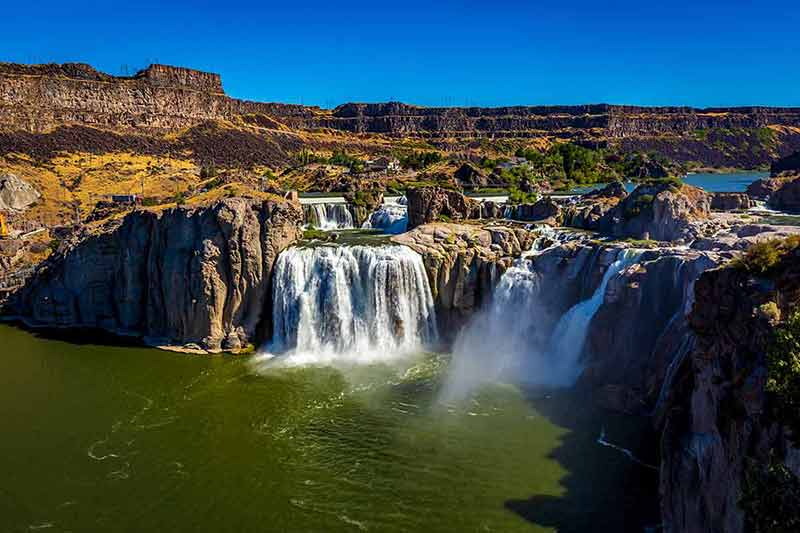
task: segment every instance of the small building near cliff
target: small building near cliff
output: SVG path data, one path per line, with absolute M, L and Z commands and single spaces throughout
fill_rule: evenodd
M 400 162 L 397 158 L 392 158 L 384 156 L 371 160 L 367 160 L 365 164 L 365 170 L 369 172 L 375 172 L 396 173 L 402 169 Z

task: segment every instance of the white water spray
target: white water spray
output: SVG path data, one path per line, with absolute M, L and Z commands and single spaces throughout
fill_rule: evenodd
M 398 234 L 403 233 L 407 230 L 408 220 L 407 205 L 399 203 L 385 203 L 370 215 L 369 219 L 363 223 L 363 229 L 381 229 L 384 233 L 391 234 Z
M 638 260 L 642 252 L 627 249 L 620 251 L 616 259 L 607 269 L 600 284 L 589 299 L 579 302 L 562 315 L 552 330 L 544 326 L 553 322 L 546 306 L 539 301 L 541 279 L 532 262 L 522 259 L 504 273 L 493 293 L 492 304 L 484 311 L 476 315 L 454 342 L 452 368 L 443 392 L 444 400 L 458 399 L 482 384 L 500 380 L 510 380 L 535 385 L 559 387 L 572 385 L 582 371 L 580 361 L 592 319 L 602 304 L 609 281 Z
M 433 300 L 421 256 L 407 247 L 396 245 L 375 246 L 323 246 L 311 248 L 290 248 L 280 255 L 276 264 L 273 291 L 273 339 L 266 349 L 272 354 L 279 354 L 285 364 L 326 364 L 336 362 L 364 362 L 383 361 L 418 351 L 438 338 Z

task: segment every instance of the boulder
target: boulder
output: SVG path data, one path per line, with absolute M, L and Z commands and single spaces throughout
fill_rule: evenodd
M 23 211 L 36 202 L 42 196 L 32 185 L 13 174 L 5 174 L 0 176 L 0 210 L 13 211 Z
M 407 199 L 409 223 L 407 228 L 411 229 L 422 224 L 433 222 L 445 217 L 455 221 L 481 218 L 481 206 L 479 202 L 458 192 L 436 187 L 411 188 L 407 192 Z

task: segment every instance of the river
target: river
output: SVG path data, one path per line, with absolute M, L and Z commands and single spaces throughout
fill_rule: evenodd
M 257 357 L 189 356 L 132 346 L 101 345 L 48 338 L 8 325 L 0 325 L 0 340 L 4 346 L 0 360 L 0 466 L 4 481 L 0 489 L 0 530 L 5 532 L 58 531 L 538 531 L 635 530 L 657 521 L 656 472 L 633 464 L 623 453 L 596 443 L 602 427 L 607 439 L 631 447 L 640 427 L 633 417 L 613 417 L 590 410 L 587 402 L 572 395 L 525 391 L 500 383 L 486 386 L 463 402 L 448 404 L 437 400 L 442 376 L 447 372 L 448 356 L 423 353 L 387 364 L 285 367 L 259 363 Z M 657 443 L 645 444 L 655 455 Z

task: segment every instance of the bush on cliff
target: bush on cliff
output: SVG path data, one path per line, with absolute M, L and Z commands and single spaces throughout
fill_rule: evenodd
M 766 275 L 778 264 L 785 255 L 793 251 L 800 246 L 800 235 L 795 235 L 782 239 L 773 239 L 761 241 L 754 244 L 744 253 L 732 261 L 731 265 L 735 268 L 743 269 L 757 275 Z
M 745 468 L 742 490 L 742 496 L 739 501 L 739 505 L 745 512 L 747 523 L 747 530 L 756 533 L 786 533 L 800 531 L 800 481 L 781 461 L 771 457 L 767 465 L 763 466 L 754 461 L 749 462 Z
M 775 402 L 775 414 L 792 432 L 791 438 L 796 444 L 800 444 L 800 310 L 795 310 L 785 322 L 775 329 L 773 341 L 768 350 L 767 357 L 767 365 L 768 371 L 766 389 L 771 395 Z

